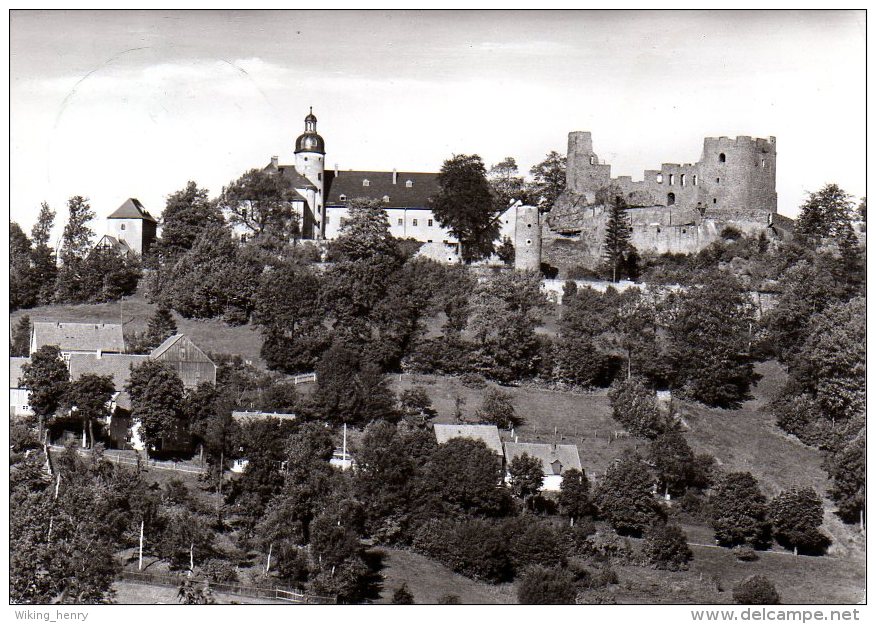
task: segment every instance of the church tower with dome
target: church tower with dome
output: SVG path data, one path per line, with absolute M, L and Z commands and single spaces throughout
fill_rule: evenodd
M 317 132 L 317 117 L 313 114 L 311 106 L 309 114 L 305 118 L 305 130 L 295 141 L 295 170 L 305 178 L 313 185 L 312 194 L 312 201 L 308 202 L 311 208 L 311 215 L 312 223 L 308 224 L 305 218 L 305 229 L 312 228 L 313 238 L 320 239 L 324 238 L 325 228 L 325 199 L 324 195 L 325 151 L 325 141 Z

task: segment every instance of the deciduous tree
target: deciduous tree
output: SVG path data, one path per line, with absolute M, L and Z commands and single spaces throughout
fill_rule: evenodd
M 731 546 L 746 544 L 760 548 L 769 542 L 770 527 L 767 515 L 767 500 L 760 490 L 756 479 L 749 472 L 735 472 L 728 474 L 718 482 L 709 498 L 711 510 L 711 523 L 714 530 L 716 540 L 720 545 Z
M 566 157 L 555 151 L 551 151 L 546 156 L 544 160 L 531 168 L 530 173 L 533 177 L 533 181 L 530 187 L 530 193 L 535 197 L 541 212 L 549 212 L 560 195 L 566 188 Z

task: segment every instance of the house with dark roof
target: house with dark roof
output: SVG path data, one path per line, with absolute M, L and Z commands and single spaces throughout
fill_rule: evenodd
M 562 480 L 562 475 L 565 471 L 573 469 L 581 470 L 581 463 L 577 446 L 564 444 L 524 443 L 504 442 L 504 449 L 506 464 L 506 470 L 514 459 L 525 454 L 541 461 L 543 476 L 543 484 L 541 489 L 545 491 L 559 491 Z M 506 475 L 506 482 L 510 480 L 510 475 Z
M 157 235 L 157 220 L 146 210 L 137 198 L 128 198 L 112 213 L 107 218 L 107 236 L 111 239 L 123 243 L 134 253 L 141 255 L 147 252 L 156 239 Z
M 109 323 L 87 323 L 45 322 L 37 321 L 32 323 L 30 353 L 33 353 L 43 346 L 49 345 L 58 346 L 66 360 L 72 353 L 88 353 L 98 355 L 112 353 L 125 353 L 125 347 L 122 324 Z

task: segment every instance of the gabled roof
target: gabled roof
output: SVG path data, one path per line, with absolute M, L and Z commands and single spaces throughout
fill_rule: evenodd
M 559 474 L 571 469 L 582 470 L 577 446 L 561 444 L 523 443 L 505 442 L 504 447 L 506 460 L 509 464 L 516 457 L 526 454 L 541 461 L 544 476 Z
M 464 438 L 483 441 L 489 449 L 501 456 L 503 451 L 498 429 L 495 425 L 473 425 L 451 424 L 434 424 L 434 432 L 438 443 L 443 444 L 454 438 Z
M 32 327 L 32 344 L 35 350 L 46 345 L 58 346 L 63 351 L 73 351 L 92 352 L 101 351 L 111 353 L 121 353 L 125 351 L 122 324 L 100 323 L 33 322 Z
M 91 374 L 103 376 L 111 375 L 116 391 L 122 391 L 130 376 L 132 366 L 137 366 L 150 358 L 146 355 L 105 354 L 98 358 L 96 354 L 84 353 L 75 353 L 70 355 L 69 368 L 71 377 L 74 381 L 79 379 L 84 374 Z
M 156 219 L 149 214 L 138 199 L 134 198 L 128 198 L 123 204 L 106 218 L 112 219 L 116 218 L 121 219 L 141 219 L 155 223 L 157 223 Z
M 325 174 L 325 189 L 324 193 L 326 205 L 341 204 L 353 199 L 362 198 L 380 201 L 383 206 L 389 208 L 422 208 L 428 206 L 428 199 L 439 192 L 436 173 L 396 172 L 396 184 L 393 184 L 393 172 L 377 171 L 339 171 L 327 170 Z M 384 197 L 389 197 L 389 201 L 384 203 Z M 362 185 L 366 179 L 369 186 Z M 408 181 L 412 183 L 410 187 L 406 186 Z M 346 197 L 342 201 L 341 196 Z
M 169 337 L 164 341 L 149 354 L 149 357 L 154 359 L 158 357 L 168 350 L 171 346 L 184 337 L 184 334 L 176 334 Z
M 23 365 L 30 362 L 30 357 L 9 357 L 10 366 L 9 364 L 10 382 L 10 388 L 20 388 L 21 386 L 19 379 L 23 376 L 22 369 Z
M 105 234 L 99 239 L 95 245 L 95 248 L 105 246 L 122 253 L 130 253 L 132 250 L 126 242 Z

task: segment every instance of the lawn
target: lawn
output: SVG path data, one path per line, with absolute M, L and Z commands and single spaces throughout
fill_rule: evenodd
M 181 604 L 178 600 L 178 588 L 169 586 L 149 585 L 125 581 L 117 581 L 112 585 L 115 592 L 115 603 L 120 604 Z M 214 593 L 214 599 L 217 604 L 293 604 L 287 602 L 275 600 L 269 598 L 242 596 L 234 594 Z
M 118 302 L 97 304 L 59 304 L 15 311 L 10 314 L 10 320 L 13 327 L 21 316 L 28 315 L 32 321 L 119 323 L 121 318 L 126 333 L 145 330 L 149 317 L 156 311 L 157 306 L 146 301 L 141 291 Z M 190 336 L 194 342 L 206 351 L 216 353 L 237 354 L 259 366 L 264 366 L 260 356 L 262 338 L 257 329 L 250 325 L 231 327 L 217 319 L 205 320 L 186 319 L 174 312 L 173 315 L 180 333 Z
M 378 603 L 390 603 L 393 593 L 405 582 L 413 595 L 416 604 L 437 604 L 440 598 L 448 594 L 458 595 L 462 604 L 516 604 L 516 594 L 513 584 L 493 585 L 471 579 L 455 573 L 445 566 L 425 556 L 408 551 L 389 548 L 378 549 L 384 554 L 382 575 L 384 579 Z

